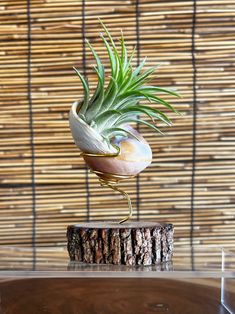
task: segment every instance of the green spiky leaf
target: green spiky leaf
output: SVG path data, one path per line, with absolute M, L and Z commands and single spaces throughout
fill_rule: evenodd
M 79 112 L 81 113 L 79 114 L 85 114 L 86 111 L 88 107 L 89 99 L 89 86 L 87 81 L 74 66 L 73 68 L 79 77 L 83 85 L 84 91 L 84 98 L 83 103 L 81 107 Z
M 129 130 L 124 129 L 126 128 L 118 127 L 114 127 L 116 128 L 111 128 L 107 129 L 104 131 L 103 131 L 102 135 L 109 138 L 113 136 L 115 133 L 115 135 L 118 134 L 130 135 L 130 136 L 135 138 L 139 141 L 140 140 L 134 133 Z

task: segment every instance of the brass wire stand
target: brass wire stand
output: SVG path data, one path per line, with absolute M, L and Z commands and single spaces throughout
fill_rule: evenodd
M 109 180 L 105 178 L 109 174 L 96 171 L 93 170 L 92 172 L 93 172 L 99 176 L 100 177 L 99 180 L 100 184 L 102 187 L 106 186 L 110 188 L 115 191 L 117 191 L 123 195 L 123 197 L 127 199 L 129 209 L 129 213 L 127 217 L 118 222 L 121 224 L 128 220 L 132 217 L 133 211 L 131 200 L 129 195 L 128 194 L 128 193 L 116 186 L 119 182 L 121 180 L 123 180 L 131 178 L 131 176 L 116 176 L 117 179 L 116 180 L 112 179 L 114 180 L 109 179 Z M 114 179 L 115 176 L 116 175 L 112 175 Z M 105 177 L 103 176 L 105 175 Z
M 99 178 L 100 185 L 103 187 L 105 186 L 108 187 L 113 190 L 118 192 L 126 199 L 127 199 L 128 204 L 129 212 L 128 216 L 127 216 L 120 221 L 119 222 L 120 225 L 131 218 L 133 214 L 133 210 L 130 195 L 129 197 L 128 193 L 116 186 L 118 185 L 120 181 L 129 179 L 135 177 L 133 176 L 123 175 L 119 175 L 108 173 L 101 172 L 96 170 L 90 169 L 90 171 L 96 174 Z M 81 153 L 80 156 L 103 157 L 117 157 L 119 153 L 119 150 L 118 153 L 114 154 L 97 154 L 85 153 Z

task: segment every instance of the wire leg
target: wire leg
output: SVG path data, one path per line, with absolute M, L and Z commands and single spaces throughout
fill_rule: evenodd
M 124 191 L 116 186 L 115 185 L 115 181 L 113 184 L 112 182 L 101 179 L 99 179 L 101 186 L 106 186 L 112 189 L 112 190 L 117 191 L 123 195 L 123 197 L 127 199 L 128 203 L 129 211 L 129 215 L 120 221 L 119 224 L 121 224 L 123 223 L 132 217 L 133 211 L 131 200 L 129 195 Z M 117 181 L 116 183 L 118 183 Z

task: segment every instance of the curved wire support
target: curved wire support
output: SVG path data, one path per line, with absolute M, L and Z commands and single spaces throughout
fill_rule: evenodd
M 133 211 L 131 200 L 129 195 L 125 191 L 121 189 L 114 185 L 118 183 L 119 182 L 113 182 L 107 181 L 101 178 L 99 178 L 100 183 L 102 187 L 105 186 L 109 187 L 110 188 L 115 191 L 117 191 L 123 195 L 123 197 L 127 199 L 128 203 L 129 211 L 129 215 L 120 221 L 119 224 L 121 224 L 123 223 L 132 217 Z
M 105 154 L 99 153 L 100 154 L 96 153 L 86 153 L 84 152 L 80 153 L 81 158 L 82 157 L 84 156 L 97 157 L 117 157 L 120 153 L 120 148 L 118 146 L 114 145 L 112 146 L 117 149 L 117 152 L 115 153 L 110 154 L 104 153 Z
M 123 223 L 132 217 L 133 211 L 132 205 L 130 197 L 125 191 L 121 189 L 115 185 L 119 183 L 119 181 L 129 179 L 134 177 L 135 176 L 125 175 L 121 175 L 109 173 L 105 173 L 97 170 L 90 169 L 90 171 L 94 173 L 99 177 L 99 181 L 101 186 L 106 186 L 110 188 L 115 191 L 117 191 L 122 194 L 125 199 L 127 199 L 128 203 L 129 211 L 129 215 L 123 219 L 118 223 L 122 224 Z M 119 155 L 120 151 L 119 147 L 115 147 L 118 149 L 118 152 L 114 154 L 100 154 L 86 153 L 82 152 L 79 156 L 102 157 L 116 157 Z

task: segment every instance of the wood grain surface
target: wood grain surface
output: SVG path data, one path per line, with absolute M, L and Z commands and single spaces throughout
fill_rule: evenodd
M 179 314 L 225 314 L 226 312 L 220 304 L 220 290 L 214 286 L 199 285 L 200 281 L 194 280 L 191 282 L 157 279 L 45 279 L 25 279 L 6 282 L 0 284 L 1 300 L 0 306 L 1 314 L 40 314 L 44 313 L 51 314 L 117 314 L 121 313 L 130 314 L 151 314 L 156 313 Z

